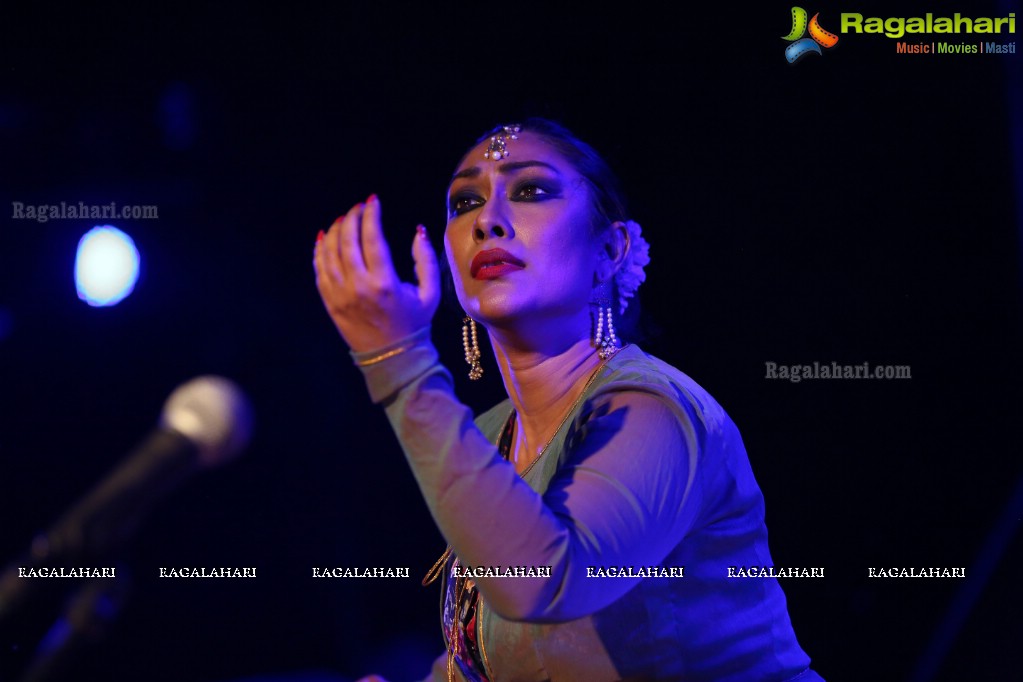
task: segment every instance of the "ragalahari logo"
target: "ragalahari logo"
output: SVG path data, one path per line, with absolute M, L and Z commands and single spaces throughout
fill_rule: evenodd
M 785 50 L 786 59 L 790 64 L 794 64 L 808 54 L 813 53 L 822 55 L 821 47 L 832 48 L 838 43 L 838 36 L 827 31 L 821 27 L 818 21 L 819 12 L 807 22 L 807 13 L 802 7 L 792 7 L 792 30 L 783 39 L 792 42 Z M 808 30 L 810 37 L 803 37 Z

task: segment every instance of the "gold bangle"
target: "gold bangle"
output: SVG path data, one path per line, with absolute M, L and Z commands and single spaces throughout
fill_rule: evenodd
M 373 365 L 405 352 L 412 346 L 405 346 L 388 351 L 376 356 L 364 360 L 356 361 L 356 365 L 362 367 Z

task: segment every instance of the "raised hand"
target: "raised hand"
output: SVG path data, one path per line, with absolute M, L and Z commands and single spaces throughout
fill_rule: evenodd
M 348 213 L 334 221 L 326 234 L 321 231 L 314 251 L 314 265 L 317 287 L 326 309 L 345 341 L 353 351 L 362 352 L 384 347 L 417 331 L 430 323 L 439 303 L 440 291 L 437 258 L 422 225 L 418 226 L 412 245 L 412 252 L 418 284 L 401 282 L 394 269 L 389 247 L 383 235 L 380 218 L 380 203 L 375 194 L 364 203 L 355 205 Z

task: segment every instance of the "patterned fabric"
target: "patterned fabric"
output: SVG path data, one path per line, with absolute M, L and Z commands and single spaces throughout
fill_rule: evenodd
M 445 597 L 443 609 L 443 618 L 444 630 L 449 639 L 448 646 L 453 648 L 456 662 L 463 676 L 470 682 L 489 682 L 476 640 L 477 625 L 476 612 L 479 601 L 479 593 L 472 579 L 456 577 L 456 571 L 459 566 L 458 559 L 452 560 L 445 587 Z
M 471 682 L 490 682 L 482 655 L 480 644 L 477 640 L 478 626 L 479 593 L 474 580 L 467 578 L 457 578 L 458 558 L 451 559 L 451 566 L 448 570 L 442 614 L 443 629 L 449 640 L 447 645 L 452 646 L 450 633 L 454 633 L 454 648 L 455 660 L 463 675 Z M 507 420 L 498 445 L 500 454 L 507 462 L 511 456 L 511 439 L 514 415 Z M 452 628 L 457 618 L 458 628 Z

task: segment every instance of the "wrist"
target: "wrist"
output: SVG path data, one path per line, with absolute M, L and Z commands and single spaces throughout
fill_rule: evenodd
M 389 344 L 361 351 L 350 350 L 350 354 L 358 367 L 365 367 L 374 365 L 406 352 L 415 346 L 429 340 L 430 336 L 430 326 L 428 325 L 413 333 Z
M 353 360 L 364 376 L 373 403 L 381 403 L 423 374 L 431 370 L 438 362 L 437 352 L 430 340 L 430 327 L 426 326 L 413 334 L 392 343 L 373 350 L 361 352 L 350 351 Z

